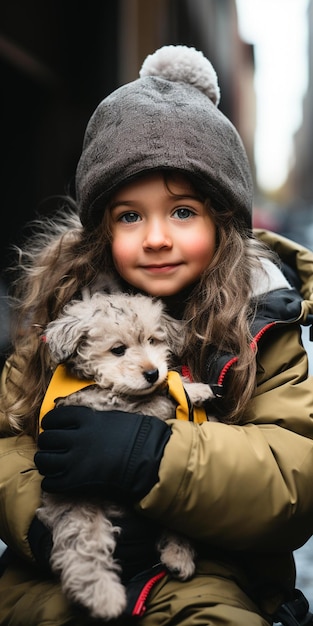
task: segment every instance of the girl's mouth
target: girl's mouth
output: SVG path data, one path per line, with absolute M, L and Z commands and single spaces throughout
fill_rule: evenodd
M 175 270 L 180 265 L 178 264 L 163 264 L 161 265 L 148 265 L 143 267 L 144 270 L 151 273 L 167 273 Z

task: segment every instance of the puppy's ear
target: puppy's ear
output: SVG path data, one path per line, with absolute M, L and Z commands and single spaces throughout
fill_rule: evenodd
M 45 339 L 52 357 L 57 363 L 65 362 L 75 351 L 82 337 L 86 334 L 88 327 L 87 321 L 89 316 L 89 303 L 78 301 L 80 302 L 71 303 L 65 306 L 64 310 L 57 319 L 52 321 L 47 325 L 45 333 Z
M 184 345 L 184 329 L 183 322 L 174 319 L 164 313 L 162 316 L 162 324 L 166 331 L 168 344 L 172 352 L 179 355 Z

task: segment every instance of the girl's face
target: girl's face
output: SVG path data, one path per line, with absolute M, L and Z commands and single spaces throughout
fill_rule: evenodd
M 109 207 L 111 218 L 110 224 L 112 232 L 112 255 L 116 269 L 122 278 L 133 286 L 153 296 L 164 297 L 173 295 L 196 281 L 211 262 L 216 247 L 216 228 L 213 220 L 203 202 L 199 198 L 188 180 L 180 174 L 171 177 L 167 188 L 162 173 L 153 173 L 125 185 L 114 194 Z

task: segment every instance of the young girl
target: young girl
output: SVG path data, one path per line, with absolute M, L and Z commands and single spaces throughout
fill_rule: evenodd
M 130 595 L 126 615 L 113 623 L 131 623 L 138 618 L 143 626 L 197 625 L 267 626 L 273 622 L 273 614 L 294 588 L 295 576 L 292 552 L 310 537 L 313 526 L 313 385 L 307 374 L 307 356 L 301 342 L 301 324 L 307 323 L 313 312 L 313 254 L 283 238 L 261 231 L 251 234 L 252 183 L 246 155 L 236 130 L 218 109 L 219 91 L 212 64 L 193 48 L 167 46 L 145 59 L 139 79 L 115 91 L 99 105 L 88 125 L 76 178 L 76 202 L 69 201 L 55 220 L 46 222 L 22 255 L 16 293 L 17 328 L 13 352 L 3 372 L 0 453 L 0 536 L 8 547 L 3 557 L 0 584 L 0 624 L 35 626 L 46 624 L 79 626 L 96 623 L 81 607 L 69 604 L 49 567 L 51 536 L 36 516 L 42 489 L 52 493 L 77 494 L 92 491 L 133 507 L 133 516 L 129 522 L 121 520 L 122 531 L 116 552 Z M 121 290 L 161 298 L 172 316 L 184 322 L 184 348 L 176 362 L 192 379 L 209 383 L 216 394 L 210 410 L 218 419 L 200 424 L 178 419 L 166 423 L 146 415 L 93 411 L 84 407 L 61 407 L 46 414 L 38 437 L 38 413 L 52 374 L 45 344 L 41 340 L 42 330 L 83 287 L 100 288 L 103 274 L 117 282 Z M 184 582 L 175 580 L 159 568 L 154 550 L 155 535 L 163 525 L 189 536 L 197 545 L 197 568 L 194 577 Z M 265 242 L 281 256 L 281 269 L 275 256 Z

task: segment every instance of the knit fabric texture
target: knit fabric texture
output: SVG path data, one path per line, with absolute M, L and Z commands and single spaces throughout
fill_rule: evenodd
M 142 174 L 158 170 L 177 170 L 191 175 L 201 183 L 214 203 L 234 209 L 238 219 L 250 229 L 253 195 L 253 185 L 248 159 L 241 139 L 233 124 L 217 107 L 219 93 L 210 98 L 198 85 L 184 80 L 184 73 L 177 70 L 177 80 L 173 80 L 177 66 L 172 65 L 169 79 L 159 76 L 143 75 L 138 79 L 119 88 L 103 100 L 96 109 L 87 126 L 81 155 L 76 172 L 76 193 L 82 224 L 91 229 L 97 226 L 101 220 L 109 198 L 116 189 Z M 176 49 L 179 57 L 180 50 L 195 52 L 203 58 L 203 54 L 183 46 L 169 46 L 161 49 L 166 59 L 167 48 Z

